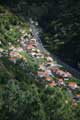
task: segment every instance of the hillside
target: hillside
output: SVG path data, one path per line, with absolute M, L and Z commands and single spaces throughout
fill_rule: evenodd
M 33 34 L 33 30 L 30 25 L 29 21 L 25 20 L 23 16 L 24 15 L 16 15 L 14 11 L 14 14 L 9 7 L 4 6 L 0 5 L 0 119 L 3 120 L 71 120 L 69 119 L 75 120 L 75 118 L 79 120 L 80 116 L 80 111 L 79 113 L 80 107 L 80 80 L 76 78 L 75 77 L 74 75 L 67 71 L 65 67 L 61 65 L 53 58 L 52 57 L 49 52 L 44 53 L 39 47 L 39 41 L 35 37 Z M 36 27 L 35 26 L 35 21 L 33 21 L 32 26 Z
M 1 2 L 8 5 L 9 7 L 15 11 L 20 15 L 24 16 L 26 18 L 31 17 L 38 20 L 44 32 L 43 35 L 43 42 L 44 44 L 51 53 L 53 53 L 53 52 L 62 60 L 69 64 L 73 67 L 79 70 L 80 68 L 80 56 L 79 58 L 80 50 L 80 33 L 80 2 L 79 0 L 75 1 L 77 0 L 49 0 L 33 0 L 35 1 L 29 0 L 6 0 L 2 0 Z

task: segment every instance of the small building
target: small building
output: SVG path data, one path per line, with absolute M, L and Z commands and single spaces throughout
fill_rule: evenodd
M 63 76 L 65 78 L 71 78 L 72 76 L 69 72 L 65 72 Z
M 50 87 L 55 87 L 57 84 L 56 85 L 55 81 L 53 81 L 47 85 Z
M 15 51 L 22 52 L 23 50 L 23 48 L 19 47 L 15 49 L 17 50 Z
M 51 82 L 53 80 L 52 77 L 49 76 L 45 78 L 46 81 Z
M 53 61 L 52 57 L 47 57 L 47 61 L 49 62 L 53 62 Z
M 18 58 L 19 57 L 19 53 L 14 51 L 11 51 L 9 55 L 11 56 L 9 57 L 14 57 Z
M 38 71 L 37 75 L 38 73 L 38 77 L 42 78 L 45 77 L 45 72 L 39 71 Z
M 47 74 L 51 76 L 52 76 L 52 73 L 50 69 L 47 69 L 45 72 L 45 74 Z
M 59 78 L 58 80 L 58 84 L 59 86 L 63 85 L 64 86 L 65 85 L 64 80 L 63 78 Z
M 27 48 L 27 50 L 32 50 L 30 49 L 36 48 L 32 45 L 28 45 Z
M 1 40 L 0 42 L 0 46 L 2 44 Z
M 35 52 L 31 52 L 30 54 L 33 58 L 36 54 Z
M 0 50 L 1 53 L 4 51 L 1 47 Z
M 73 107 L 76 107 L 74 108 L 78 107 L 78 104 L 76 100 L 74 98 L 72 102 Z
M 75 89 L 79 87 L 78 86 L 76 82 L 69 82 L 68 85 L 71 89 Z
M 33 47 L 32 52 L 35 52 L 37 50 L 34 48 Z
M 75 98 L 80 99 L 80 93 L 75 96 L 77 97 Z
M 40 64 L 39 66 L 39 70 L 45 71 L 46 69 L 46 68 L 44 64 Z
M 34 38 L 33 37 L 30 41 L 36 42 L 36 39 Z

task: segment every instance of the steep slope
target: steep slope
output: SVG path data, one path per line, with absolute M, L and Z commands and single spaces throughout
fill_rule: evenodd
M 72 75 L 64 68 L 65 67 L 60 65 L 46 52 L 45 54 L 44 52 L 40 50 L 38 41 L 33 34 L 31 29 L 27 21 L 25 22 L 22 18 L 17 16 L 11 12 L 8 8 L 0 6 L 0 16 L 1 14 L 0 21 L 0 73 L 0 119 L 3 120 L 54 120 L 52 119 L 58 120 L 56 119 L 63 120 L 68 120 L 76 118 L 78 119 L 80 115 L 78 111 L 80 110 L 80 85 L 79 80 L 74 77 L 74 75 Z
M 25 18 L 30 17 L 30 16 L 39 21 L 44 31 L 44 35 L 43 35 L 45 39 L 43 39 L 43 43 L 46 45 L 48 50 L 50 50 L 50 52 L 55 52 L 61 59 L 69 64 L 75 68 L 79 70 L 80 68 L 80 56 L 79 58 L 80 50 L 80 34 L 79 36 L 80 30 L 80 1 L 78 0 L 77 1 L 73 0 L 69 1 L 70 0 L 38 0 L 40 1 L 36 0 L 32 1 L 33 0 L 6 0 L 2 0 L 1 2 L 8 5 L 9 7 L 15 11 L 20 15 L 24 16 Z M 71 51 L 68 51 L 69 50 Z

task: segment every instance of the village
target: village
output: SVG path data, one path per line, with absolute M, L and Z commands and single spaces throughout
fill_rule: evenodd
M 71 80 L 75 77 L 72 74 L 67 71 L 63 69 L 63 66 L 57 63 L 58 62 L 54 60 L 49 53 L 44 53 L 38 48 L 38 44 L 39 44 L 37 40 L 35 39 L 33 35 L 29 34 L 29 36 L 24 30 L 20 30 L 21 34 L 22 34 L 19 40 L 18 41 L 20 44 L 20 46 L 18 47 L 13 46 L 10 42 L 9 45 L 9 54 L 8 52 L 9 56 L 9 60 L 15 64 L 18 58 L 19 59 L 24 59 L 22 60 L 27 61 L 27 60 L 24 56 L 19 53 L 24 52 L 25 52 L 29 54 L 32 58 L 36 59 L 37 61 L 41 59 L 44 61 L 40 62 L 38 66 L 39 66 L 37 73 L 38 74 L 36 74 L 39 81 L 40 82 L 45 82 L 45 88 L 50 88 L 48 87 L 52 88 L 57 86 L 63 88 L 67 88 L 67 90 L 69 90 L 71 94 L 73 101 L 73 105 L 76 106 L 77 106 L 77 103 L 80 99 L 80 93 L 75 93 L 77 94 L 73 95 L 74 91 L 79 91 L 80 87 L 77 83 Z M 1 57 L 4 51 L 1 47 L 0 50 L 0 57 Z M 7 55 L 7 50 L 5 52 Z M 31 33 L 31 28 L 30 31 Z

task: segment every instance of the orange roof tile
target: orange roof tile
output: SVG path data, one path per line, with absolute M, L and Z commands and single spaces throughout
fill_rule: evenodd
M 73 86 L 78 84 L 75 82 L 69 82 L 69 85 Z
M 78 86 L 76 82 L 70 82 L 69 81 L 68 86 L 73 88 L 77 88 Z
M 80 93 L 75 96 L 80 97 Z

